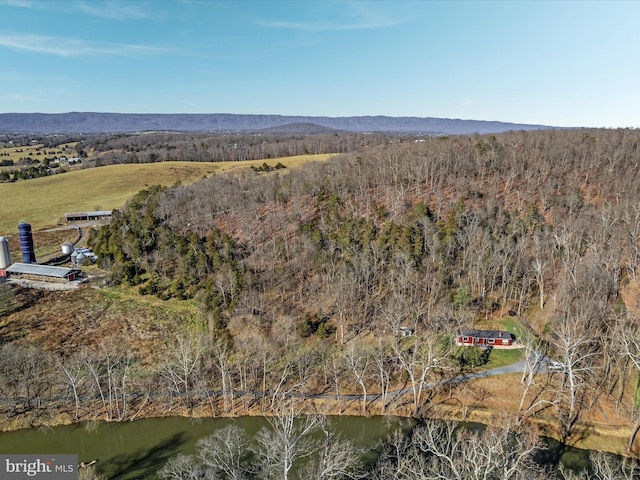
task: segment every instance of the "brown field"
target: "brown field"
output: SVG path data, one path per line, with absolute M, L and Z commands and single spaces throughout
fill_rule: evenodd
M 185 184 L 192 183 L 208 175 L 238 169 L 246 169 L 253 165 L 259 166 L 264 164 L 266 160 L 256 160 L 243 162 L 218 162 L 214 163 L 194 162 L 165 162 L 161 163 L 116 165 L 71 171 L 63 174 L 12 183 L 0 184 L 0 235 L 7 235 L 17 233 L 17 225 L 21 219 L 31 224 L 34 231 L 58 224 L 66 212 L 80 211 L 109 210 L 121 208 L 129 198 L 139 191 L 154 185 L 170 186 L 179 181 Z M 321 161 L 330 158 L 333 154 L 322 154 L 291 157 L 267 160 L 268 165 L 274 166 L 279 162 L 288 167 L 295 167 L 311 161 Z

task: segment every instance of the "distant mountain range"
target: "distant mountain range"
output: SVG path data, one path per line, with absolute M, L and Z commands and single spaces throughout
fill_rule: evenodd
M 44 134 L 67 133 L 121 133 L 151 131 L 208 132 L 320 133 L 343 131 L 359 133 L 377 132 L 434 135 L 453 134 L 496 133 L 513 130 L 535 130 L 553 128 L 548 126 L 510 123 L 505 122 L 416 117 L 365 116 L 339 117 L 265 115 L 233 114 L 135 114 L 70 112 L 58 114 L 26 113 L 10 113 L 0 114 L 0 133 L 33 133 Z

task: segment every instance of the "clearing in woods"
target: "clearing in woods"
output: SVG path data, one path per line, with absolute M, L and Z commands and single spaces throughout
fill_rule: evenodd
M 261 160 L 230 162 L 168 162 L 144 164 L 122 164 L 76 170 L 62 174 L 11 183 L 0 184 L 0 235 L 7 235 L 17 233 L 17 226 L 20 220 L 25 220 L 36 230 L 55 225 L 66 212 L 120 209 L 129 198 L 141 190 L 154 185 L 170 186 L 178 182 L 189 184 L 209 175 L 237 169 L 246 169 L 252 166 L 260 166 L 266 163 L 273 167 L 279 162 L 289 168 L 298 166 L 308 162 L 326 160 L 336 154 L 320 154 Z

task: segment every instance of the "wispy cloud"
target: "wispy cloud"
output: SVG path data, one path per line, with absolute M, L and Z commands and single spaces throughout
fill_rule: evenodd
M 132 3 L 108 0 L 99 2 L 88 2 L 82 1 L 78 3 L 79 9 L 84 13 L 88 15 L 109 19 L 125 20 L 130 19 L 141 19 L 150 17 L 149 12 L 144 9 L 141 2 Z
M 8 48 L 36 53 L 47 54 L 65 57 L 72 57 L 98 55 L 135 56 L 140 55 L 166 53 L 166 49 L 133 44 L 120 44 L 114 43 L 92 42 L 76 39 L 69 38 L 22 34 L 4 35 L 0 34 L 0 47 L 4 46 Z
M 79 11 L 87 15 L 112 20 L 146 19 L 151 17 L 156 13 L 146 8 L 147 4 L 141 0 L 134 2 L 125 2 L 117 0 L 111 0 L 89 1 L 83 0 L 60 2 L 55 2 L 39 0 L 0 0 L 0 6 L 5 6 L 47 11 L 64 12 L 74 12 Z
M 473 99 L 468 97 L 463 97 L 465 98 L 460 98 L 454 99 L 453 104 L 455 106 L 465 107 L 473 105 L 475 103 Z
M 0 6 L 6 6 L 24 8 L 31 8 L 36 4 L 32 1 L 28 0 L 0 0 Z
M 355 2 L 345 4 L 348 8 L 342 11 L 340 17 L 327 20 L 293 21 L 271 20 L 260 19 L 256 20 L 257 24 L 267 27 L 288 29 L 315 32 L 356 30 L 373 29 L 389 27 L 405 23 L 408 19 L 398 17 L 392 14 L 373 9 L 364 4 Z M 331 17 L 336 17 L 335 12 Z
M 5 71 L 0 71 L 0 82 L 11 83 L 18 83 L 23 85 L 34 81 L 34 77 L 33 73 L 15 70 L 9 70 Z M 38 75 L 36 82 L 68 82 L 68 76 L 61 74 L 45 74 L 41 75 Z

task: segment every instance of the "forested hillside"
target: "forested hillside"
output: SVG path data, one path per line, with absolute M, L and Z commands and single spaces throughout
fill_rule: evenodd
M 636 293 L 640 251 L 639 133 L 632 130 L 552 130 L 484 136 L 444 137 L 367 147 L 300 168 L 213 176 L 189 186 L 152 187 L 137 194 L 109 225 L 93 233 L 91 243 L 112 286 L 172 306 L 169 316 L 129 314 L 107 343 L 107 329 L 84 344 L 79 332 L 75 346 L 38 345 L 25 349 L 23 340 L 2 346 L 2 360 L 17 373 L 2 385 L 4 396 L 27 396 L 18 374 L 29 365 L 39 365 L 30 379 L 31 411 L 43 411 L 53 405 L 73 419 L 101 418 L 122 420 L 145 414 L 189 413 L 238 414 L 252 410 L 273 411 L 282 399 L 303 398 L 325 413 L 402 414 L 424 417 L 455 407 L 461 419 L 494 401 L 519 429 L 540 418 L 556 426 L 557 437 L 569 441 L 582 422 L 591 422 L 596 414 L 625 432 L 627 453 L 638 454 L 640 358 L 640 324 Z M 451 339 L 458 328 L 512 328 L 528 354 L 534 348 L 560 363 L 561 373 L 526 370 L 524 375 L 509 376 L 498 400 L 485 390 L 446 381 L 483 361 L 475 351 L 456 348 Z M 108 289 L 91 292 L 92 312 L 77 315 L 83 325 L 99 325 L 114 312 Z M 175 301 L 197 307 L 186 319 L 175 313 Z M 64 392 L 74 400 L 61 407 L 58 400 Z M 401 326 L 415 333 L 401 338 Z M 54 374 L 64 370 L 66 383 Z
M 590 284 L 593 291 L 576 290 L 604 307 L 618 300 L 622 283 L 636 278 L 640 224 L 637 202 L 638 136 L 634 131 L 546 132 L 484 137 L 436 138 L 426 142 L 378 147 L 284 174 L 214 177 L 187 187 L 142 191 L 114 221 L 95 236 L 94 245 L 106 266 L 112 268 L 115 282 L 143 283 L 165 297 L 178 295 L 176 288 L 189 298 L 199 293 L 201 284 L 221 273 L 220 256 L 252 278 L 228 282 L 241 304 L 270 304 L 259 291 L 272 294 L 277 284 L 290 309 L 305 309 L 326 321 L 335 319 L 335 300 L 327 289 L 332 285 L 344 294 L 353 289 L 349 324 L 382 328 L 380 315 L 399 281 L 416 290 L 410 302 L 416 308 L 416 298 L 426 302 L 417 323 L 431 323 L 437 311 L 450 318 L 454 292 L 466 290 L 468 315 L 455 315 L 471 322 L 474 314 L 488 315 L 502 307 L 522 314 L 551 300 L 567 309 L 576 303 L 574 287 Z M 325 299 L 327 306 L 310 305 L 310 297 Z M 400 316 L 406 324 L 413 317 Z
M 440 342 L 461 327 L 470 327 L 509 312 L 521 319 L 567 369 L 569 381 L 557 390 L 553 402 L 567 436 L 583 408 L 599 396 L 613 396 L 621 409 L 630 383 L 638 380 L 637 312 L 626 309 L 620 292 L 627 284 L 635 282 L 640 259 L 640 199 L 638 132 L 625 130 L 519 132 L 487 137 L 431 138 L 424 142 L 380 146 L 284 174 L 214 177 L 191 186 L 143 191 L 93 238 L 93 246 L 115 282 L 139 285 L 140 294 L 199 299 L 209 328 L 230 339 L 245 331 L 261 342 L 303 342 L 302 338 L 312 334 L 327 339 L 320 345 L 345 344 L 364 351 L 367 338 L 386 338 L 402 325 L 416 330 L 413 349 L 397 352 L 388 359 L 400 373 L 409 362 L 404 354 L 420 355 L 420 369 L 436 372 L 434 358 L 444 355 L 443 346 L 426 342 Z M 422 407 L 421 389 L 415 388 L 414 411 Z M 631 404 L 628 417 L 637 422 L 637 412 Z M 406 367 L 405 372 L 413 382 L 415 372 Z M 318 366 L 313 361 L 309 366 L 309 376 Z

